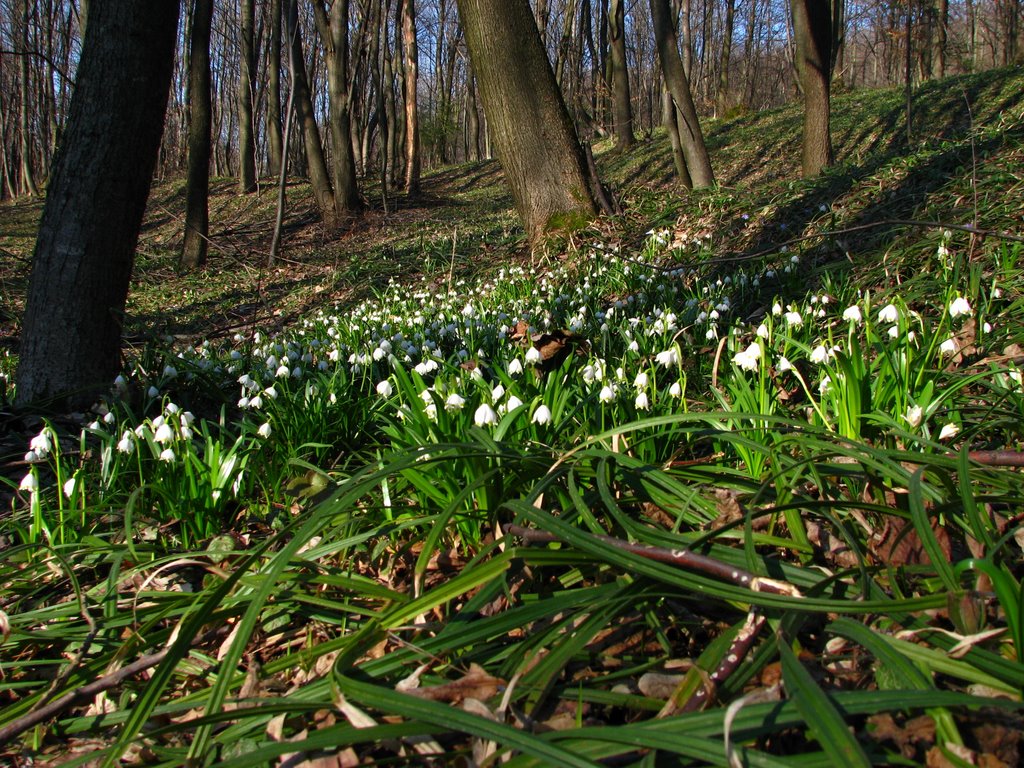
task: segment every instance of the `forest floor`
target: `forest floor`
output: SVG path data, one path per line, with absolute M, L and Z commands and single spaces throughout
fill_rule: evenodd
M 405 765 L 845 765 L 1016 766 L 1024 754 L 1024 513 L 1024 72 L 1018 67 L 925 84 L 914 91 L 909 132 L 904 94 L 895 90 L 836 94 L 832 125 L 838 164 L 812 181 L 799 178 L 801 112 L 797 105 L 705 124 L 719 187 L 691 193 L 674 186 L 669 145 L 659 131 L 626 154 L 598 145 L 598 165 L 624 213 L 528 250 L 495 161 L 429 171 L 420 197 L 381 199 L 379 186 L 366 184 L 367 213 L 332 232 L 318 224 L 307 184 L 290 184 L 282 253 L 266 266 L 277 197 L 271 184 L 242 197 L 227 178 L 212 181 L 210 262 L 200 272 L 178 274 L 184 183 L 161 179 L 151 195 L 127 308 L 125 374 L 89 414 L 22 414 L 10 407 L 10 384 L 40 200 L 0 205 L 0 351 L 0 443 L 0 762 L 13 765 L 312 766 Z

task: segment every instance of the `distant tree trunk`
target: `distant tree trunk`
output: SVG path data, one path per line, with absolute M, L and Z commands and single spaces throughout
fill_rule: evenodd
M 269 16 L 270 36 L 268 58 L 267 132 L 269 171 L 275 178 L 280 175 L 282 166 L 284 149 L 282 143 L 281 98 L 280 78 L 281 66 L 281 27 L 282 15 L 281 0 L 271 0 Z
M 189 56 L 189 131 L 185 226 L 183 246 L 178 268 L 182 271 L 193 270 L 205 264 L 208 250 L 209 220 L 208 215 L 211 115 L 210 40 L 213 5 L 213 0 L 195 0 L 192 16 Z
M 634 144 L 633 116 L 626 51 L 624 0 L 611 0 L 608 16 L 608 35 L 610 43 L 611 83 L 613 98 L 614 129 L 616 140 L 616 147 L 621 150 L 629 150 Z
M 481 156 L 481 131 L 477 98 L 477 87 L 475 77 L 470 70 L 467 77 L 467 160 L 478 161 Z
M 18 59 L 19 63 L 20 87 L 19 114 L 22 194 L 37 196 L 39 192 L 35 179 L 32 162 L 31 110 L 30 99 L 31 83 L 30 79 L 29 34 L 29 25 L 30 17 L 28 0 L 22 0 L 21 13 L 21 24 L 18 33 L 20 48 Z
M 831 3 L 820 0 L 793 0 L 792 13 L 796 52 L 795 61 L 804 97 L 804 122 L 802 168 L 804 177 L 812 177 L 820 173 L 822 169 L 833 164 L 834 160 L 830 131 L 830 91 L 833 33 Z
M 935 48 L 932 58 L 932 78 L 944 78 L 946 73 L 946 53 L 949 24 L 949 5 L 948 0 L 935 0 L 936 27 Z
M 239 191 L 243 193 L 254 192 L 256 187 L 255 147 L 253 117 L 254 72 L 255 68 L 254 51 L 255 23 L 255 0 L 241 0 L 240 47 L 240 70 L 238 98 L 239 132 Z
M 670 13 L 669 0 L 650 0 L 652 19 L 664 77 L 682 122 L 679 132 L 688 171 L 694 187 L 699 188 L 714 186 L 715 179 L 692 97 L 689 82 L 680 59 L 673 15 Z
M 748 11 L 744 50 L 743 54 L 744 60 L 743 106 L 747 109 L 751 108 L 754 91 L 754 83 L 756 71 L 756 61 L 754 51 L 755 36 L 758 20 L 757 12 L 759 8 L 758 0 L 749 0 L 750 4 Z
M 726 0 L 725 6 L 726 12 L 724 29 L 722 31 L 722 38 L 721 53 L 719 63 L 719 74 L 716 93 L 715 104 L 716 116 L 720 117 L 724 115 L 728 108 L 730 77 L 729 71 L 734 27 L 735 0 Z
M 337 217 L 334 192 L 326 162 L 307 77 L 298 20 L 297 0 L 287 0 L 287 33 L 289 40 L 289 67 L 291 72 L 295 111 L 302 130 L 310 183 L 319 210 L 326 226 L 332 229 L 337 223 Z
M 22 327 L 16 391 L 18 406 L 88 407 L 97 395 L 107 389 L 120 369 L 121 331 L 135 248 L 158 153 L 173 64 L 179 3 L 147 0 L 94 0 L 90 4 L 89 33 L 82 50 L 66 127 L 56 154 L 39 229 Z
M 417 89 L 418 85 L 418 50 L 414 0 L 401 0 L 401 14 L 404 60 L 405 147 L 405 190 L 408 195 L 415 195 L 419 193 L 421 168 Z
M 596 215 L 596 206 L 590 191 L 585 158 L 544 50 L 527 0 L 459 0 L 458 5 L 473 69 L 477 77 L 489 129 L 529 239 L 534 243 L 547 231 L 562 228 L 576 228 Z
M 348 45 L 349 0 L 332 0 L 329 17 L 320 0 L 314 5 L 314 14 L 326 52 L 328 75 L 329 107 L 329 120 L 332 139 L 331 169 L 336 213 L 341 216 L 362 210 L 362 203 L 357 186 L 354 150 L 351 139 L 351 99 L 349 89 Z
M 669 137 L 672 150 L 673 162 L 679 182 L 685 188 L 692 189 L 693 185 L 686 163 L 678 128 L 678 113 L 671 95 L 666 86 L 663 90 L 663 122 Z

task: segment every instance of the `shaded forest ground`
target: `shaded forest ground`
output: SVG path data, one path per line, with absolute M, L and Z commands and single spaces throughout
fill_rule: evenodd
M 987 196 L 1024 199 L 1021 178 L 1011 169 L 1020 165 L 1020 145 L 1006 140 L 1024 130 L 1024 74 L 1016 67 L 928 83 L 914 91 L 909 145 L 904 94 L 895 90 L 859 91 L 834 97 L 832 130 L 838 164 L 821 178 L 807 182 L 799 179 L 801 112 L 799 104 L 705 123 L 719 189 L 690 194 L 674 186 L 670 148 L 663 132 L 642 137 L 636 149 L 623 156 L 607 146 L 596 147 L 602 178 L 615 192 L 626 211 L 619 221 L 598 223 L 603 238 L 637 243 L 649 229 L 679 223 L 694 241 L 711 242 L 720 258 L 756 252 L 820 231 L 869 227 L 825 244 L 837 255 L 849 258 L 886 248 L 905 235 L 905 228 L 875 225 L 926 211 L 967 224 Z M 253 196 L 239 196 L 232 178 L 211 181 L 211 255 L 205 270 L 179 275 L 175 266 L 182 239 L 185 188 L 181 179 L 158 181 L 153 189 L 139 246 L 125 324 L 129 341 L 169 335 L 183 339 L 216 338 L 256 328 L 279 329 L 318 307 L 351 305 L 383 290 L 389 281 L 410 282 L 431 274 L 437 280 L 469 279 L 519 259 L 556 258 L 573 250 L 588 234 L 552 243 L 545 254 L 529 253 L 497 162 L 489 161 L 437 169 L 424 175 L 424 194 L 414 199 L 391 195 L 385 212 L 378 184 L 363 183 L 369 212 L 339 231 L 327 232 L 318 221 L 308 184 L 290 183 L 282 251 L 275 267 L 266 268 L 277 196 L 269 178 Z M 41 198 L 4 203 L 0 208 L 0 345 L 8 361 L 15 352 Z M 1008 230 L 1020 225 L 1020 206 L 1009 205 L 984 223 L 993 230 Z M 965 143 L 977 126 L 1003 123 L 1007 132 Z M 943 189 L 954 175 L 970 179 L 972 197 Z

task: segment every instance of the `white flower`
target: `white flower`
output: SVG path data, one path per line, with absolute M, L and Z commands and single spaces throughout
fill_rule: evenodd
M 773 304 L 771 312 L 774 316 L 778 316 L 782 315 L 783 309 L 780 303 L 777 302 Z
M 172 449 L 168 448 L 162 451 L 159 456 L 159 460 L 166 462 L 171 463 L 175 461 L 176 457 Z
M 878 322 L 885 323 L 894 323 L 898 321 L 899 317 L 899 310 L 891 303 L 881 309 L 878 314 Z
M 765 323 L 761 323 L 756 330 L 756 334 L 758 338 L 767 339 L 769 336 L 769 330 Z
M 819 384 L 819 394 L 823 396 L 829 392 L 831 388 L 832 382 L 830 376 L 826 375 Z
M 24 456 L 24 461 L 27 463 L 31 463 L 37 461 L 39 458 L 38 454 L 34 451 L 29 450 Z
M 792 311 L 785 313 L 785 321 L 790 325 L 797 327 L 802 326 L 803 322 L 803 317 L 799 312 Z
M 45 427 L 40 433 L 31 439 L 30 444 L 30 449 L 36 453 L 39 458 L 44 457 L 49 454 L 52 449 L 52 443 Z
M 658 364 L 665 368 L 670 368 L 679 364 L 679 356 L 678 349 L 674 346 L 656 354 L 655 359 Z
M 491 399 L 492 403 L 499 401 L 505 394 L 505 390 L 503 385 L 499 383 L 492 390 L 491 395 Z
M 263 405 L 263 400 L 261 395 L 256 395 L 249 400 L 249 407 L 256 409 L 260 409 Z
M 508 374 L 511 376 L 516 376 L 520 375 L 523 371 L 523 366 L 521 361 L 519 358 L 515 358 L 509 363 L 508 368 Z
M 19 490 L 23 490 L 31 492 L 36 492 L 38 489 L 38 480 L 35 474 L 30 472 L 22 478 L 19 486 Z
M 637 410 L 649 410 L 650 404 L 648 396 L 645 391 L 640 391 L 637 395 L 635 401 L 635 406 Z
M 510 395 L 505 404 L 505 409 L 509 412 L 513 411 L 524 403 L 514 394 Z
M 899 334 L 899 326 L 894 325 L 889 328 L 887 333 L 890 338 L 894 339 L 898 338 Z
M 151 385 L 147 391 L 147 396 L 151 398 L 155 398 L 159 396 L 159 389 L 156 387 Z
M 681 397 L 682 393 L 682 388 L 679 382 L 677 381 L 671 385 L 669 389 L 669 393 L 671 397 L 676 398 Z
M 649 378 L 647 373 L 641 370 L 636 376 L 634 380 L 634 386 L 638 389 L 645 389 L 649 384 Z
M 63 485 L 63 491 L 66 497 L 70 499 L 74 496 L 77 484 L 77 478 L 73 476 L 66 481 Z
M 270 422 L 269 421 L 264 423 L 258 428 L 257 432 L 259 436 L 263 438 L 267 438 L 271 435 L 272 429 Z
M 177 370 L 173 366 L 169 365 L 165 365 L 163 372 L 163 376 L 167 378 L 175 378 L 177 375 Z
M 376 392 L 382 397 L 390 397 L 393 393 L 393 386 L 389 380 L 386 379 L 379 382 L 376 386 Z
M 820 365 L 827 361 L 830 356 L 829 351 L 824 345 L 818 345 L 811 351 L 810 358 L 811 362 Z
M 131 454 L 134 450 L 133 432 L 129 430 L 125 430 L 116 447 L 119 452 L 125 454 Z
M 497 414 L 490 404 L 482 403 L 477 409 L 474 415 L 474 423 L 479 427 L 497 424 L 498 420 Z
M 278 394 L 276 389 L 274 386 L 270 386 L 264 389 L 263 393 L 271 399 L 276 399 Z
M 432 401 L 425 404 L 424 410 L 425 414 L 430 421 L 437 422 L 437 408 L 436 404 Z
M 955 423 L 949 423 L 944 425 L 940 431 L 938 439 L 941 440 L 946 440 L 956 436 L 959 433 L 960 429 Z
M 525 356 L 526 363 L 530 365 L 537 365 L 541 363 L 542 359 L 540 351 L 535 347 L 530 347 Z
M 608 403 L 614 400 L 615 396 L 615 390 L 609 385 L 605 385 L 601 390 L 599 394 L 599 400 L 603 403 Z
M 444 407 L 447 412 L 452 413 L 459 411 L 465 406 L 465 399 L 457 393 L 452 393 L 447 398 L 445 402 Z
M 552 419 L 552 413 L 548 406 L 542 403 L 537 407 L 532 416 L 532 422 L 539 425 L 546 425 L 551 423 Z
M 761 355 L 760 345 L 755 342 L 751 344 L 744 350 L 739 353 L 732 358 L 732 362 L 743 370 L 750 371 L 755 371 L 758 367 L 758 361 Z
M 853 305 L 844 310 L 842 317 L 846 321 L 854 323 L 860 323 L 862 320 L 862 313 L 858 305 Z
M 970 315 L 972 313 L 972 309 L 968 301 L 962 297 L 958 296 L 950 305 L 948 310 L 951 318 L 956 318 L 962 316 Z
M 910 426 L 916 428 L 921 424 L 924 413 L 923 408 L 919 405 L 913 405 L 908 408 L 904 417 Z
M 781 372 L 788 371 L 793 369 L 791 362 L 784 356 L 780 356 L 776 366 L 778 371 Z
M 629 343 L 628 348 L 629 352 L 638 353 L 640 349 L 638 342 L 634 339 Z
M 957 351 L 957 344 L 955 339 L 951 337 L 942 342 L 939 347 L 940 354 L 945 355 L 954 355 Z
M 123 375 L 118 375 L 115 379 L 113 385 L 115 390 L 119 392 L 124 392 L 127 388 L 127 381 Z
M 172 441 L 174 438 L 174 433 L 169 424 L 165 423 L 159 426 L 154 435 L 154 440 L 159 443 L 166 443 Z

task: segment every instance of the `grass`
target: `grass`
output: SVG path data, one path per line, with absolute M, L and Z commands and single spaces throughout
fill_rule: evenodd
M 258 266 L 271 200 L 234 198 L 226 181 L 217 184 L 214 260 L 200 278 L 172 272 L 181 185 L 161 184 L 153 199 L 131 301 L 137 353 L 113 393 L 84 420 L 29 421 L 9 450 L 0 581 L 3 634 L 0 726 L 6 758 L 65 764 L 256 765 L 329 756 L 344 764 L 508 761 L 511 765 L 866 764 L 1019 760 L 1024 677 L 1020 534 L 1022 440 L 1020 222 L 1015 200 L 1024 166 L 1024 81 L 1012 69 L 921 88 L 914 106 L 923 129 L 907 147 L 898 92 L 838 97 L 834 127 L 842 163 L 817 181 L 792 180 L 800 113 L 794 108 L 713 123 L 707 132 L 724 187 L 683 197 L 666 185 L 667 145 L 657 135 L 632 154 L 600 157 L 626 205 L 624 216 L 526 255 L 492 163 L 441 170 L 425 182 L 429 197 L 369 216 L 336 241 L 307 221 L 308 201 L 299 187 L 281 271 Z M 2 248 L 26 247 L 28 213 L 20 209 Z M 883 224 L 882 218 L 936 222 L 946 226 Z M 953 108 L 967 93 L 974 119 Z M 174 342 L 140 342 L 158 331 Z

